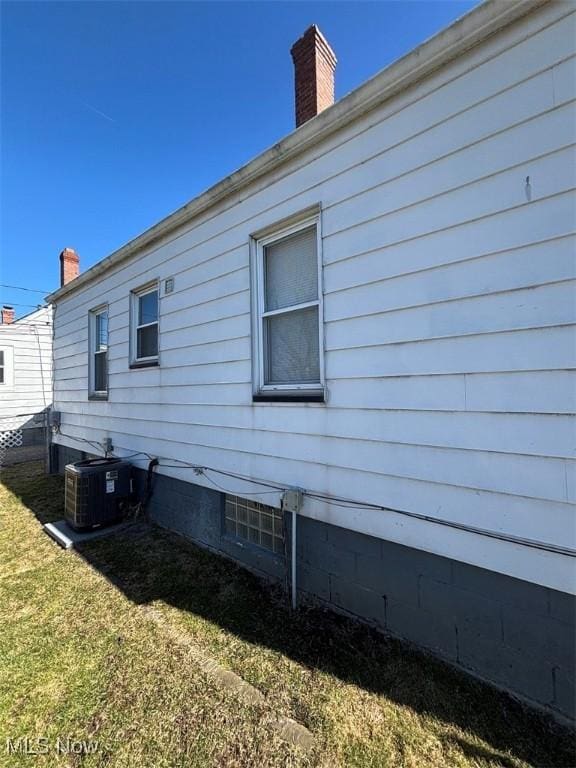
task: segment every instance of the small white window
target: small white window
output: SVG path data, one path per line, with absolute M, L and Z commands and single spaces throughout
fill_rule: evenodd
M 158 283 L 144 287 L 132 292 L 131 297 L 131 364 L 135 367 L 158 364 L 159 335 L 158 320 L 159 315 L 158 290 Z
M 9 387 L 13 385 L 13 347 L 2 347 L 0 350 L 0 388 L 5 387 Z
M 108 307 L 102 307 L 89 312 L 89 344 L 90 350 L 89 369 L 89 377 L 90 381 L 89 394 L 95 397 L 106 397 L 108 393 Z
M 254 297 L 253 303 L 254 319 L 254 392 L 256 396 L 322 398 L 324 385 L 320 235 L 318 215 L 254 241 L 253 255 Z

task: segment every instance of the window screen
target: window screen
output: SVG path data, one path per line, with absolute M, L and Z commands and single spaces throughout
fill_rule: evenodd
M 157 291 L 153 291 L 140 296 L 138 300 L 138 325 L 143 325 L 156 322 L 158 318 L 158 295 Z
M 144 327 L 137 329 L 137 358 L 142 358 L 155 357 L 158 353 L 157 324 Z
M 96 332 L 95 336 L 96 340 L 96 351 L 106 351 L 108 344 L 108 315 L 107 311 L 102 311 L 96 315 Z

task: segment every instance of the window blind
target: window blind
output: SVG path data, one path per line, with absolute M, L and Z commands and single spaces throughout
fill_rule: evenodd
M 316 228 L 312 227 L 265 247 L 265 311 L 275 310 L 318 299 L 318 274 Z
M 265 329 L 267 352 L 267 369 L 266 384 L 312 383 L 320 381 L 318 317 L 318 307 L 309 308 L 272 316 L 265 319 Z

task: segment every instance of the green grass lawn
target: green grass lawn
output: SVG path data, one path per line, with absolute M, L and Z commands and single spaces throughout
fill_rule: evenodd
M 0 498 L 0 765 L 53 765 L 158 768 L 165 766 L 247 766 L 354 766 L 434 768 L 441 766 L 574 766 L 574 743 L 568 733 L 490 688 L 351 621 L 311 607 L 291 613 L 284 598 L 235 565 L 162 530 L 139 524 L 119 535 L 92 543 L 77 554 L 63 551 L 41 531 L 41 522 L 62 518 L 63 484 L 61 478 L 43 476 L 40 465 L 24 465 L 3 471 Z M 278 717 L 288 717 L 308 728 L 314 736 L 314 745 L 307 750 L 283 738 L 277 726 Z M 49 753 L 35 756 L 7 755 L 6 738 L 48 738 Z M 231 670 L 264 695 L 248 701 L 206 668 Z M 68 738 L 98 742 L 98 752 L 83 755 L 55 754 L 56 741 Z

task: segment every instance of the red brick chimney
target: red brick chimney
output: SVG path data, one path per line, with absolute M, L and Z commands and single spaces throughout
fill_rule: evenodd
M 79 275 L 79 257 L 75 250 L 71 248 L 65 248 L 60 254 L 60 274 L 61 286 L 64 286 Z
M 1 310 L 1 324 L 12 324 L 14 321 L 15 312 L 13 307 L 4 305 Z
M 312 25 L 294 45 L 291 50 L 295 72 L 295 99 L 296 127 L 309 120 L 334 103 L 334 73 L 337 61 L 335 54 L 326 40 L 316 25 Z

